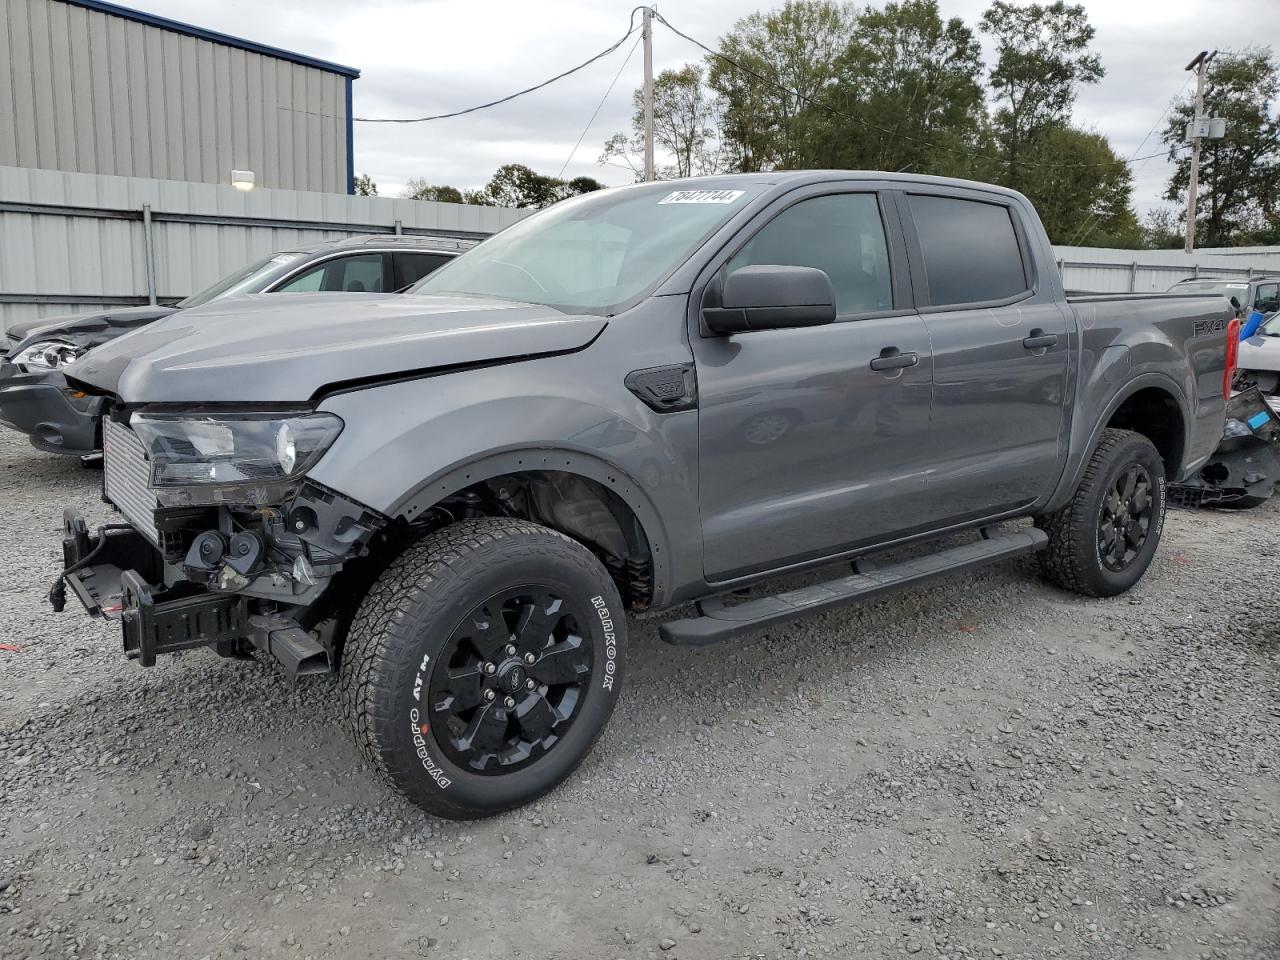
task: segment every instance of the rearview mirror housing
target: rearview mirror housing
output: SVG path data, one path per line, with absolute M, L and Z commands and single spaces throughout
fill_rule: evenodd
M 834 291 L 830 279 L 824 271 L 811 267 L 784 265 L 750 265 L 734 270 L 724 279 L 720 306 L 705 306 L 702 311 L 703 320 L 708 330 L 719 335 L 730 335 L 742 332 L 815 326 L 833 323 L 836 316 Z

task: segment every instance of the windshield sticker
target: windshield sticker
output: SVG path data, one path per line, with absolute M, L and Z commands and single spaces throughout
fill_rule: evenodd
M 671 193 L 659 201 L 659 204 L 731 204 L 744 195 L 744 191 L 738 190 L 684 190 Z

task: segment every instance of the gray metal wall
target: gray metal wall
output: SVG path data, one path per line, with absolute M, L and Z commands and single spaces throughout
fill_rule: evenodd
M 248 193 L 217 185 L 0 167 L 0 330 L 24 319 L 86 311 L 111 304 L 148 302 L 148 277 L 143 206 L 150 207 L 155 293 L 161 301 L 183 298 L 255 259 L 297 244 L 362 233 L 414 233 L 478 239 L 519 220 L 528 210 L 306 192 L 256 189 Z
M 1054 251 L 1067 289 L 1103 292 L 1163 292 L 1179 280 L 1192 277 L 1215 277 L 1243 279 L 1264 274 L 1280 274 L 1280 248 L 1234 248 L 1231 253 L 1198 251 L 1190 255 L 1174 250 L 1134 250 L 1061 246 L 1055 246 Z
M 342 193 L 348 189 L 346 76 L 178 33 L 55 0 L 0 0 L 0 165 L 226 184 L 233 168 L 253 170 L 260 186 Z

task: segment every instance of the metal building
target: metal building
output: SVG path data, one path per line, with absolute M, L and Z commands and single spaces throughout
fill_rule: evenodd
M 230 184 L 232 170 L 252 170 L 257 186 L 334 193 L 353 193 L 351 94 L 357 70 L 96 0 L 0 0 L 0 165 L 171 180 Z

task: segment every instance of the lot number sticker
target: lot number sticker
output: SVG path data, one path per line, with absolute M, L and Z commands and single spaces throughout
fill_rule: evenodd
M 745 193 L 740 190 L 686 190 L 672 192 L 661 200 L 658 204 L 731 204 Z

